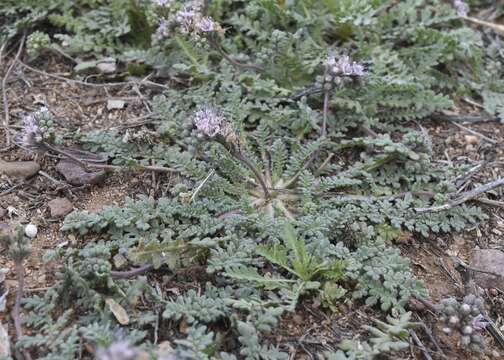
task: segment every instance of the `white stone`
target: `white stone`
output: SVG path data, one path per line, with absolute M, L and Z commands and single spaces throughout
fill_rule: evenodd
M 36 225 L 32 224 L 27 224 L 25 228 L 25 235 L 29 237 L 30 238 L 34 238 L 37 236 L 38 230 Z

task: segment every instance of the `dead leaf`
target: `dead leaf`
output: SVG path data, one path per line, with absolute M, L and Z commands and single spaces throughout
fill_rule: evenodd
M 118 303 L 113 299 L 112 298 L 108 298 L 107 300 L 106 298 L 106 303 L 117 320 L 121 325 L 128 325 L 129 323 L 129 317 L 125 309 Z
M 463 17 L 467 20 L 473 23 L 491 28 L 492 29 L 501 35 L 504 35 L 504 25 L 489 22 L 477 19 L 478 18 L 468 17 Z

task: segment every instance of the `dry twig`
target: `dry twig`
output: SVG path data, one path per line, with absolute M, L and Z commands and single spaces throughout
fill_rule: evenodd
M 6 72 L 4 78 L 3 76 L 2 85 L 3 106 L 4 112 L 4 128 L 6 136 L 6 144 L 8 148 L 11 143 L 9 127 L 10 118 L 9 117 L 9 106 L 7 94 L 7 80 L 16 64 L 19 60 L 24 44 L 26 37 L 26 30 L 20 41 L 20 44 L 16 55 Z
M 410 335 L 417 346 L 421 351 L 423 355 L 426 360 L 433 360 L 429 353 L 429 351 L 421 341 L 414 330 L 410 330 Z
M 459 124 L 453 121 L 451 121 L 451 123 L 459 128 L 472 134 L 490 143 L 495 145 L 498 144 L 498 141 L 496 141 L 476 131 Z
M 477 197 L 482 194 L 504 185 L 504 177 L 493 181 L 466 192 L 460 195 L 457 199 L 451 200 L 446 203 L 442 205 L 425 208 L 415 208 L 416 213 L 433 213 L 448 210 L 454 207 L 462 204 Z

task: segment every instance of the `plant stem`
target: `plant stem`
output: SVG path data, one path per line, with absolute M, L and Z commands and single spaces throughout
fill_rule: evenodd
M 324 137 L 326 136 L 327 132 L 327 119 L 328 115 L 329 103 L 330 94 L 328 90 L 327 89 L 324 93 L 323 115 L 323 120 L 321 132 L 321 136 Z
M 145 265 L 126 271 L 111 271 L 110 274 L 113 279 L 129 279 L 136 276 L 140 275 L 154 268 L 154 264 L 145 264 Z
M 43 142 L 42 145 L 48 149 L 58 154 L 66 157 L 80 165 L 82 168 L 87 169 L 89 168 L 102 169 L 106 171 L 120 171 L 129 169 L 126 167 L 116 165 L 100 164 L 90 163 L 75 156 L 61 149 L 46 142 Z M 160 166 L 150 165 L 151 166 L 137 164 L 133 168 L 139 169 L 143 171 L 149 171 L 161 173 L 176 173 L 180 171 L 170 168 Z
M 263 177 L 258 170 L 249 159 L 242 154 L 240 150 L 234 150 L 236 151 L 231 151 L 231 154 L 238 160 L 247 166 L 252 172 L 262 188 L 265 196 L 269 200 L 270 196 L 268 189 L 264 180 Z
M 22 264 L 22 259 L 18 259 L 20 260 L 15 260 L 15 266 L 18 284 L 18 288 L 17 288 L 14 307 L 12 311 L 12 315 L 14 323 L 17 340 L 19 340 L 23 335 L 21 324 L 20 313 L 21 302 L 23 297 L 24 290 L 25 274 L 24 268 Z M 31 360 L 31 354 L 26 350 L 22 351 L 25 360 Z
M 227 54 L 219 43 L 212 36 L 208 36 L 207 39 L 210 45 L 216 50 L 229 62 L 234 66 L 236 67 L 252 69 L 258 71 L 264 71 L 262 70 L 264 69 L 257 65 L 253 64 L 246 64 L 239 62 L 234 59 L 228 54 Z

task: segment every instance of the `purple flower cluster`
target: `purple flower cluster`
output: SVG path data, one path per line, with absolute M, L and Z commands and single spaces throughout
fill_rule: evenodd
M 453 5 L 457 13 L 460 17 L 465 17 L 467 16 L 469 11 L 469 7 L 464 1 L 460 0 L 453 0 Z
M 159 40 L 169 35 L 169 22 L 165 19 L 161 19 L 157 29 L 154 36 L 155 36 L 156 39 Z
M 193 122 L 198 132 L 208 137 L 213 138 L 218 135 L 227 136 L 230 130 L 230 127 L 224 116 L 216 109 L 212 107 L 207 106 L 200 109 L 195 113 L 193 118 Z
M 202 16 L 202 4 L 197 1 L 184 6 L 184 8 L 176 13 L 174 18 L 179 27 L 180 31 L 185 34 L 201 35 L 199 33 L 209 33 L 217 30 L 218 24 L 214 22 L 211 18 Z
M 327 62 L 328 72 L 331 76 L 364 76 L 365 74 L 364 66 L 356 62 L 355 61 L 351 62 L 349 56 L 343 55 L 336 61 L 335 56 L 330 56 Z
M 117 341 L 113 343 L 107 348 L 98 350 L 96 355 L 98 360 L 132 360 L 136 358 L 138 354 L 138 352 L 135 348 L 131 347 L 127 341 L 120 340 L 122 341 Z
M 171 5 L 172 1 L 173 0 L 153 0 L 153 3 L 160 7 L 169 7 Z
M 480 331 L 484 330 L 489 324 L 489 323 L 482 314 L 480 314 L 478 315 L 472 319 L 471 324 L 474 329 Z
M 219 24 L 209 17 L 203 16 L 203 3 L 199 0 L 194 0 L 183 6 L 183 8 L 172 15 L 167 19 L 162 19 L 156 32 L 156 38 L 160 39 L 169 35 L 170 33 L 170 29 L 175 29 L 183 34 L 190 35 L 195 38 L 199 38 L 201 35 L 216 32 L 222 33 L 223 31 Z M 163 2 L 165 0 L 158 0 Z
M 22 131 L 20 141 L 22 146 L 29 148 L 38 147 L 44 139 L 44 129 L 40 128 L 39 119 L 46 119 L 51 116 L 48 109 L 46 107 L 42 107 L 38 112 L 25 115 L 22 122 Z

